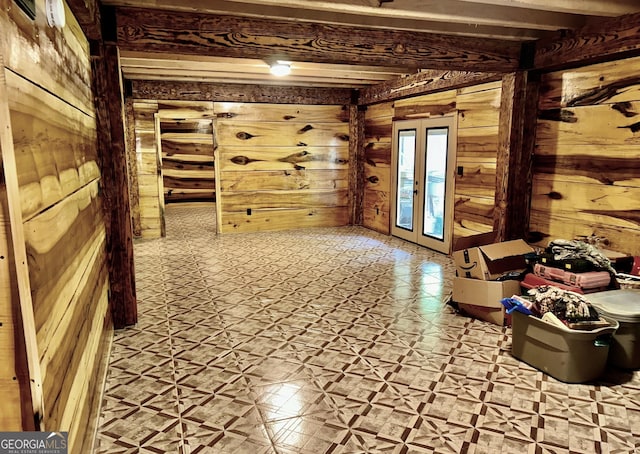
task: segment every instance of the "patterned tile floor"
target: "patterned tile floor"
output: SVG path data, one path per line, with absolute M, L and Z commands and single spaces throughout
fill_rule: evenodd
M 443 303 L 449 293 L 454 268 L 448 258 L 413 245 L 357 227 L 214 236 L 212 209 L 168 207 L 168 235 L 166 239 L 141 241 L 135 244 L 139 321 L 138 326 L 116 332 L 103 401 L 95 453 L 463 453 L 640 453 L 640 374 L 610 370 L 599 384 L 566 385 L 514 359 L 510 354 L 510 330 L 458 315 Z

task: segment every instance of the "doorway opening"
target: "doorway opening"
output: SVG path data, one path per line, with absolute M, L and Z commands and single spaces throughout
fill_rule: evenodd
M 454 183 L 455 177 L 453 173 L 456 145 L 456 116 L 447 117 L 397 121 L 393 125 L 392 164 L 392 219 L 391 234 L 396 236 L 446 254 L 450 253 L 453 225 Z

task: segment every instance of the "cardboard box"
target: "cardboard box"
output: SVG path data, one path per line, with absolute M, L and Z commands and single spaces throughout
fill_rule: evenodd
M 500 302 L 502 298 L 509 297 L 515 294 L 520 294 L 520 282 L 515 280 L 499 281 L 489 281 L 459 277 L 455 277 L 453 284 L 453 291 L 452 298 L 454 302 L 458 303 L 459 308 L 468 314 L 476 318 L 500 325 L 504 325 L 505 315 L 504 307 Z
M 513 240 L 511 241 L 483 245 L 475 247 L 464 248 L 453 252 L 453 257 L 456 267 L 456 272 L 458 277 L 472 278 L 486 280 L 494 280 L 506 273 L 512 271 L 523 271 L 527 268 L 524 255 L 535 250 L 523 240 Z

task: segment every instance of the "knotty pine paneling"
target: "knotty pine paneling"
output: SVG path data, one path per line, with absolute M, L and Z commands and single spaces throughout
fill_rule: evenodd
M 22 214 L 24 221 L 50 207 L 100 176 L 95 145 L 96 132 L 94 119 L 24 79 L 8 71 L 6 80 L 10 88 L 11 117 L 21 199 Z
M 287 104 L 259 104 L 222 102 L 214 104 L 216 142 L 220 160 L 220 194 L 215 194 L 222 210 L 220 224 L 222 233 L 286 229 L 300 227 L 339 226 L 348 224 L 348 151 L 349 139 L 348 110 L 343 106 L 322 106 Z
M 142 238 L 159 238 L 162 234 L 160 191 L 158 180 L 160 170 L 155 127 L 155 115 L 158 111 L 158 105 L 157 101 L 141 100 L 134 100 L 133 104 L 134 126 L 134 131 L 136 146 L 137 172 L 137 179 L 139 195 L 139 202 L 136 213 L 131 214 L 139 219 Z
M 104 360 L 108 352 L 106 348 L 113 332 L 108 305 L 108 274 L 102 201 L 99 194 L 100 172 L 98 167 L 95 110 L 91 85 L 91 68 L 88 42 L 70 11 L 66 11 L 67 25 L 61 30 L 47 26 L 44 0 L 36 0 L 36 20 L 30 22 L 12 1 L 0 0 L 1 58 L 9 96 L 7 104 L 13 148 L 2 151 L 15 157 L 17 184 L 12 189 L 20 209 L 21 233 L 27 253 L 27 268 L 36 327 L 32 336 L 42 377 L 42 390 L 45 411 L 42 417 L 45 429 L 70 432 L 70 454 L 85 453 L 93 438 L 99 400 L 95 397 L 104 380 Z M 3 392 L 2 415 L 11 398 Z M 2 254 L 1 262 L 11 257 Z
M 41 87 L 46 91 L 54 94 L 93 118 L 95 109 L 91 87 L 89 44 L 72 14 L 65 5 L 67 25 L 61 29 L 48 26 L 46 17 L 45 0 L 36 0 L 36 18 L 33 22 L 23 13 L 13 0 L 0 0 L 0 29 L 5 39 L 0 39 L 1 52 L 4 56 L 5 66 L 15 73 Z
M 368 107 L 365 116 L 365 167 L 364 226 L 388 234 L 390 230 L 390 201 L 392 178 L 391 172 L 392 134 L 393 120 L 425 118 L 454 114 L 458 115 L 456 170 L 454 218 L 454 242 L 461 237 L 491 231 L 493 227 L 493 209 L 495 193 L 496 163 L 498 144 L 498 130 L 501 94 L 501 82 L 491 82 L 469 87 L 413 97 Z
M 162 161 L 163 185 L 164 199 L 165 203 L 200 201 L 215 202 L 214 137 L 212 119 L 175 119 L 161 116 L 160 121 Z M 163 109 L 163 115 L 177 115 L 167 110 Z M 195 117 L 198 113 L 204 114 L 198 110 L 190 116 Z M 180 111 L 184 112 L 187 108 L 183 107 Z
M 546 246 L 551 239 L 594 235 L 607 238 L 611 249 L 636 255 L 640 255 L 640 220 L 638 216 L 640 195 L 640 124 L 637 119 L 640 108 L 640 80 L 637 75 L 640 65 L 639 57 L 542 75 L 535 151 L 533 158 L 533 182 L 530 233 L 540 246 Z
M 455 178 L 455 198 L 453 244 L 461 237 L 493 231 L 493 210 L 495 197 L 496 171 L 501 93 L 501 81 L 497 81 L 457 90 L 456 101 L 458 112 L 458 127 Z
M 364 184 L 363 207 L 363 226 L 384 234 L 390 234 L 390 218 L 391 170 L 392 121 L 394 114 L 393 102 L 387 102 L 367 107 L 365 114 L 364 137 Z
M 11 263 L 13 252 L 11 244 L 11 230 L 7 206 L 7 198 L 5 185 L 3 180 L 0 184 L 0 319 L 3 323 L 0 327 L 0 362 L 3 366 L 0 370 L 0 394 L 4 397 L 0 403 L 0 427 L 7 431 L 23 431 L 23 406 L 21 392 L 21 386 L 28 386 L 28 377 L 25 377 L 25 358 L 20 355 L 21 347 L 15 340 L 22 338 L 19 334 L 21 330 L 17 316 L 19 304 L 18 286 L 15 271 Z M 3 171 L 2 166 L 0 161 L 0 171 Z

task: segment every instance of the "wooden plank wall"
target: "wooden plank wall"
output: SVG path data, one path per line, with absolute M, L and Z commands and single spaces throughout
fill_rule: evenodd
M 501 82 L 492 82 L 471 87 L 412 97 L 396 101 L 369 106 L 365 114 L 365 165 L 364 226 L 386 234 L 390 234 L 390 221 L 392 126 L 393 120 L 424 118 L 443 115 L 458 115 L 457 151 L 454 220 L 454 243 L 457 238 L 491 231 L 493 227 L 493 208 L 495 193 L 495 179 L 501 87 Z
M 23 403 L 22 390 L 29 388 L 29 378 L 26 369 L 26 360 L 21 353 L 24 349 L 21 321 L 19 317 L 19 299 L 16 272 L 12 262 L 13 255 L 9 215 L 7 207 L 7 197 L 4 177 L 0 182 L 0 329 L 0 377 L 0 395 L 4 396 L 0 403 L 0 427 L 4 431 L 19 431 L 26 430 L 23 426 L 23 416 L 30 418 L 30 402 L 27 398 Z M 0 144 L 0 172 L 5 172 L 2 168 L 2 148 Z
M 104 377 L 99 371 L 106 356 L 112 331 L 108 306 L 108 277 L 105 244 L 105 229 L 99 192 L 100 176 L 97 164 L 95 114 L 91 89 L 89 46 L 71 13 L 67 11 L 67 26 L 61 31 L 47 26 L 43 0 L 37 0 L 37 21 L 30 22 L 11 0 L 0 0 L 0 28 L 8 39 L 2 50 L 5 56 L 10 115 L 13 134 L 21 209 L 36 330 L 37 346 L 42 374 L 45 413 L 42 420 L 47 430 L 70 431 L 71 453 L 88 452 L 93 434 L 92 427 L 97 417 L 98 396 Z
M 606 238 L 611 249 L 640 256 L 640 127 L 637 117 L 640 109 L 640 58 L 632 58 L 543 75 L 540 92 L 535 151 L 533 161 L 533 188 L 530 229 L 531 238 L 544 247 L 554 238 L 596 237 Z
M 394 114 L 394 106 L 392 102 L 386 102 L 368 107 L 365 113 L 364 166 L 363 224 L 364 227 L 386 234 L 390 234 L 391 161 L 392 143 L 392 121 Z
M 140 219 L 140 236 L 144 238 L 156 238 L 162 236 L 162 218 L 158 177 L 160 170 L 160 164 L 158 160 L 158 154 L 155 127 L 155 115 L 158 111 L 158 101 L 134 100 L 133 104 L 134 128 L 137 164 L 137 177 L 139 200 L 138 207 L 132 207 L 132 217 Z
M 213 107 L 217 118 L 215 127 L 220 163 L 220 192 L 217 196 L 221 209 L 221 233 L 285 229 L 300 227 L 318 227 L 347 225 L 349 221 L 348 196 L 349 111 L 347 106 L 238 103 L 215 102 Z
M 215 183 L 213 117 L 213 102 L 190 102 L 162 101 L 158 107 L 158 115 L 160 120 L 163 185 L 165 203 L 191 202 L 198 201 L 215 202 Z

